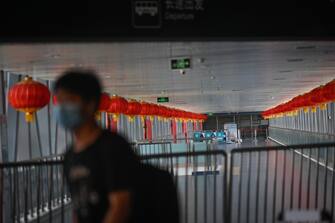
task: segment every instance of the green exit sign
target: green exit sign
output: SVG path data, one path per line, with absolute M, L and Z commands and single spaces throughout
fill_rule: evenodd
M 179 69 L 187 69 L 191 67 L 191 59 L 189 58 L 184 58 L 180 59 L 172 59 L 171 62 L 171 68 L 172 70 Z
M 157 99 L 157 103 L 164 103 L 169 102 L 169 97 L 158 97 Z

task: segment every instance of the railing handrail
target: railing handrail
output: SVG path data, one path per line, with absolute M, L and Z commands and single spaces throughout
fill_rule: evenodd
M 169 141 L 174 142 L 172 141 L 185 140 L 191 140 L 194 138 L 190 137 L 185 137 L 183 138 L 175 138 L 177 139 L 171 138 L 160 138 L 149 140 L 141 140 L 134 143 L 133 144 L 145 143 L 150 142 L 156 142 Z
M 284 145 L 274 146 L 270 146 L 252 147 L 245 147 L 235 148 L 230 151 L 231 153 L 242 152 L 264 151 L 273 150 L 292 149 L 304 149 L 322 147 L 335 147 L 335 142 L 326 142 L 328 143 L 323 143 L 305 144 L 301 144 L 282 146 Z
M 186 152 L 166 153 L 155 154 L 147 155 L 140 156 L 141 161 L 142 160 L 154 158 L 167 158 L 172 157 L 191 156 L 212 155 L 217 155 L 219 154 L 226 155 L 226 151 L 222 150 L 211 150 L 209 151 L 204 151 Z M 1 163 L 0 165 L 0 169 L 18 167 L 34 166 L 47 165 L 59 164 L 63 164 L 63 159 L 58 159 L 60 160 L 50 160 L 30 161 L 25 161 L 11 162 Z
M 19 167 L 37 166 L 50 165 L 64 164 L 63 163 L 63 159 L 58 159 L 60 160 L 49 160 L 31 161 L 22 161 L 12 162 L 0 163 L 0 169 L 10 168 Z
M 313 134 L 322 136 L 326 136 L 335 137 L 335 134 L 327 133 L 317 132 L 306 130 L 297 129 L 287 128 L 275 126 L 270 126 L 267 128 L 282 129 L 282 130 L 295 131 L 302 132 L 308 134 Z
M 135 147 L 137 145 L 148 145 L 163 144 L 172 144 L 172 142 L 140 142 L 136 144 L 135 143 Z
M 38 161 L 42 160 L 49 159 L 59 158 L 63 156 L 63 154 L 51 154 L 53 155 L 39 157 L 28 160 L 24 160 L 27 161 Z
M 155 154 L 145 155 L 140 157 L 141 160 L 144 160 L 158 158 L 167 158 L 180 157 L 195 156 L 214 155 L 225 155 L 228 153 L 224 150 L 211 150 L 209 151 L 204 151 L 186 152 L 167 153 Z
M 237 153 L 251 152 L 275 150 L 292 149 L 305 149 L 323 147 L 335 147 L 335 142 L 331 142 L 327 143 L 305 144 L 282 146 L 284 145 L 276 146 L 250 147 L 235 148 L 230 151 L 230 153 Z M 186 152 L 168 153 L 164 153 L 145 155 L 140 157 L 140 159 L 145 160 L 145 159 L 162 158 L 189 156 L 213 155 L 221 154 L 226 156 L 227 152 L 224 150 L 211 150 L 209 151 L 204 151 Z M 41 160 L 24 161 L 12 162 L 0 163 L 0 169 L 7 168 L 17 167 L 36 166 L 42 165 L 63 164 L 63 159 L 55 160 L 47 160 L 39 159 Z

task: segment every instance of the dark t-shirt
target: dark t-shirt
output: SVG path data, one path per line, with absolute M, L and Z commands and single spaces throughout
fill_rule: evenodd
M 73 207 L 79 221 L 79 223 L 101 223 L 109 206 L 108 194 L 115 191 L 126 190 L 133 193 L 135 185 L 135 178 L 139 169 L 139 160 L 132 150 L 130 146 L 125 139 L 118 135 L 104 130 L 100 137 L 91 145 L 81 152 L 75 153 L 71 147 L 65 154 L 64 159 L 64 169 L 66 178 L 68 183 L 72 198 Z M 130 223 L 134 219 L 131 216 Z

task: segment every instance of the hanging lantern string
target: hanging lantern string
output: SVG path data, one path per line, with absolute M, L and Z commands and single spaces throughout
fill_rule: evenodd
M 305 113 L 310 112 L 316 112 L 318 107 L 321 110 L 327 110 L 327 103 L 334 102 L 335 100 L 335 79 L 326 84 L 313 89 L 305 94 L 297 96 L 293 98 L 289 101 L 278 105 L 263 112 L 262 111 L 262 116 L 267 119 L 280 117 L 287 116 L 293 116 L 297 115 L 301 109 Z
M 160 105 L 143 101 L 137 101 L 133 99 L 128 100 L 122 97 L 117 95 L 113 95 L 110 99 L 109 107 L 106 112 L 115 116 L 113 117 L 119 117 L 120 113 L 128 116 L 130 120 L 134 120 L 134 116 L 141 116 L 143 121 L 147 117 L 152 121 L 154 116 L 159 117 L 159 120 L 172 119 L 177 119 L 199 121 L 203 121 L 207 119 L 206 115 L 182 110 Z

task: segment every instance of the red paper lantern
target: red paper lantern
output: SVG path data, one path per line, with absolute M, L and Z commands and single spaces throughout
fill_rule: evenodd
M 172 109 L 167 107 L 164 107 L 164 112 L 163 116 L 166 118 L 171 118 L 172 116 Z
M 128 103 L 127 110 L 125 114 L 129 115 L 130 116 L 139 115 L 141 112 L 141 103 L 140 103 L 135 100 L 130 100 Z
M 108 109 L 108 113 L 112 113 L 116 115 L 123 114 L 127 112 L 127 108 L 128 104 L 127 100 L 122 97 L 121 97 L 114 95 L 111 99 L 109 108 Z
M 111 102 L 111 100 L 109 94 L 105 92 L 104 91 L 101 95 L 100 100 L 99 109 L 97 109 L 101 112 L 105 112 L 109 109 Z
M 36 111 L 42 108 L 48 104 L 50 100 L 50 92 L 48 87 L 39 82 L 35 81 L 30 77 L 26 76 L 24 80 L 16 84 L 10 88 L 8 95 L 8 99 L 11 106 L 15 109 L 25 113 L 25 117 L 27 122 L 33 121 L 34 114 Z
M 159 106 L 155 104 L 149 104 L 149 111 L 150 115 L 149 113 L 150 116 L 155 116 L 159 114 Z
M 308 93 L 303 94 L 303 102 L 304 106 L 302 107 L 309 107 L 314 105 L 314 102 L 311 101 L 311 97 L 309 96 L 310 92 Z
M 193 113 L 192 114 L 191 116 L 193 120 L 196 120 L 197 118 L 197 114 Z
M 174 111 L 174 117 L 176 118 L 180 118 L 180 110 L 178 109 L 174 109 L 173 113 Z
M 179 118 L 183 118 L 184 116 L 184 111 L 180 110 L 178 112 L 178 116 Z
M 295 97 L 293 101 L 294 101 L 293 106 L 297 109 L 304 107 L 305 100 L 303 95 L 298 95 L 300 96 Z
M 166 118 L 167 116 L 167 108 L 164 106 L 159 106 L 159 116 Z
M 335 78 L 334 80 L 328 83 L 324 86 L 322 94 L 325 99 L 327 102 L 331 101 L 335 101 Z
M 181 116 L 183 119 L 187 119 L 188 117 L 188 112 L 186 111 L 181 111 Z
M 162 117 L 166 117 L 166 108 L 164 106 L 158 105 L 158 116 Z
M 141 108 L 140 115 L 145 116 L 150 115 L 150 104 L 145 102 L 141 102 Z
M 309 95 L 311 102 L 312 102 L 316 105 L 323 103 L 324 103 L 328 100 L 325 98 L 324 99 L 323 92 L 323 86 L 319 86 L 321 87 L 316 88 L 311 91 Z
M 189 119 L 190 117 L 190 113 L 188 111 L 184 111 L 184 117 L 185 119 Z

